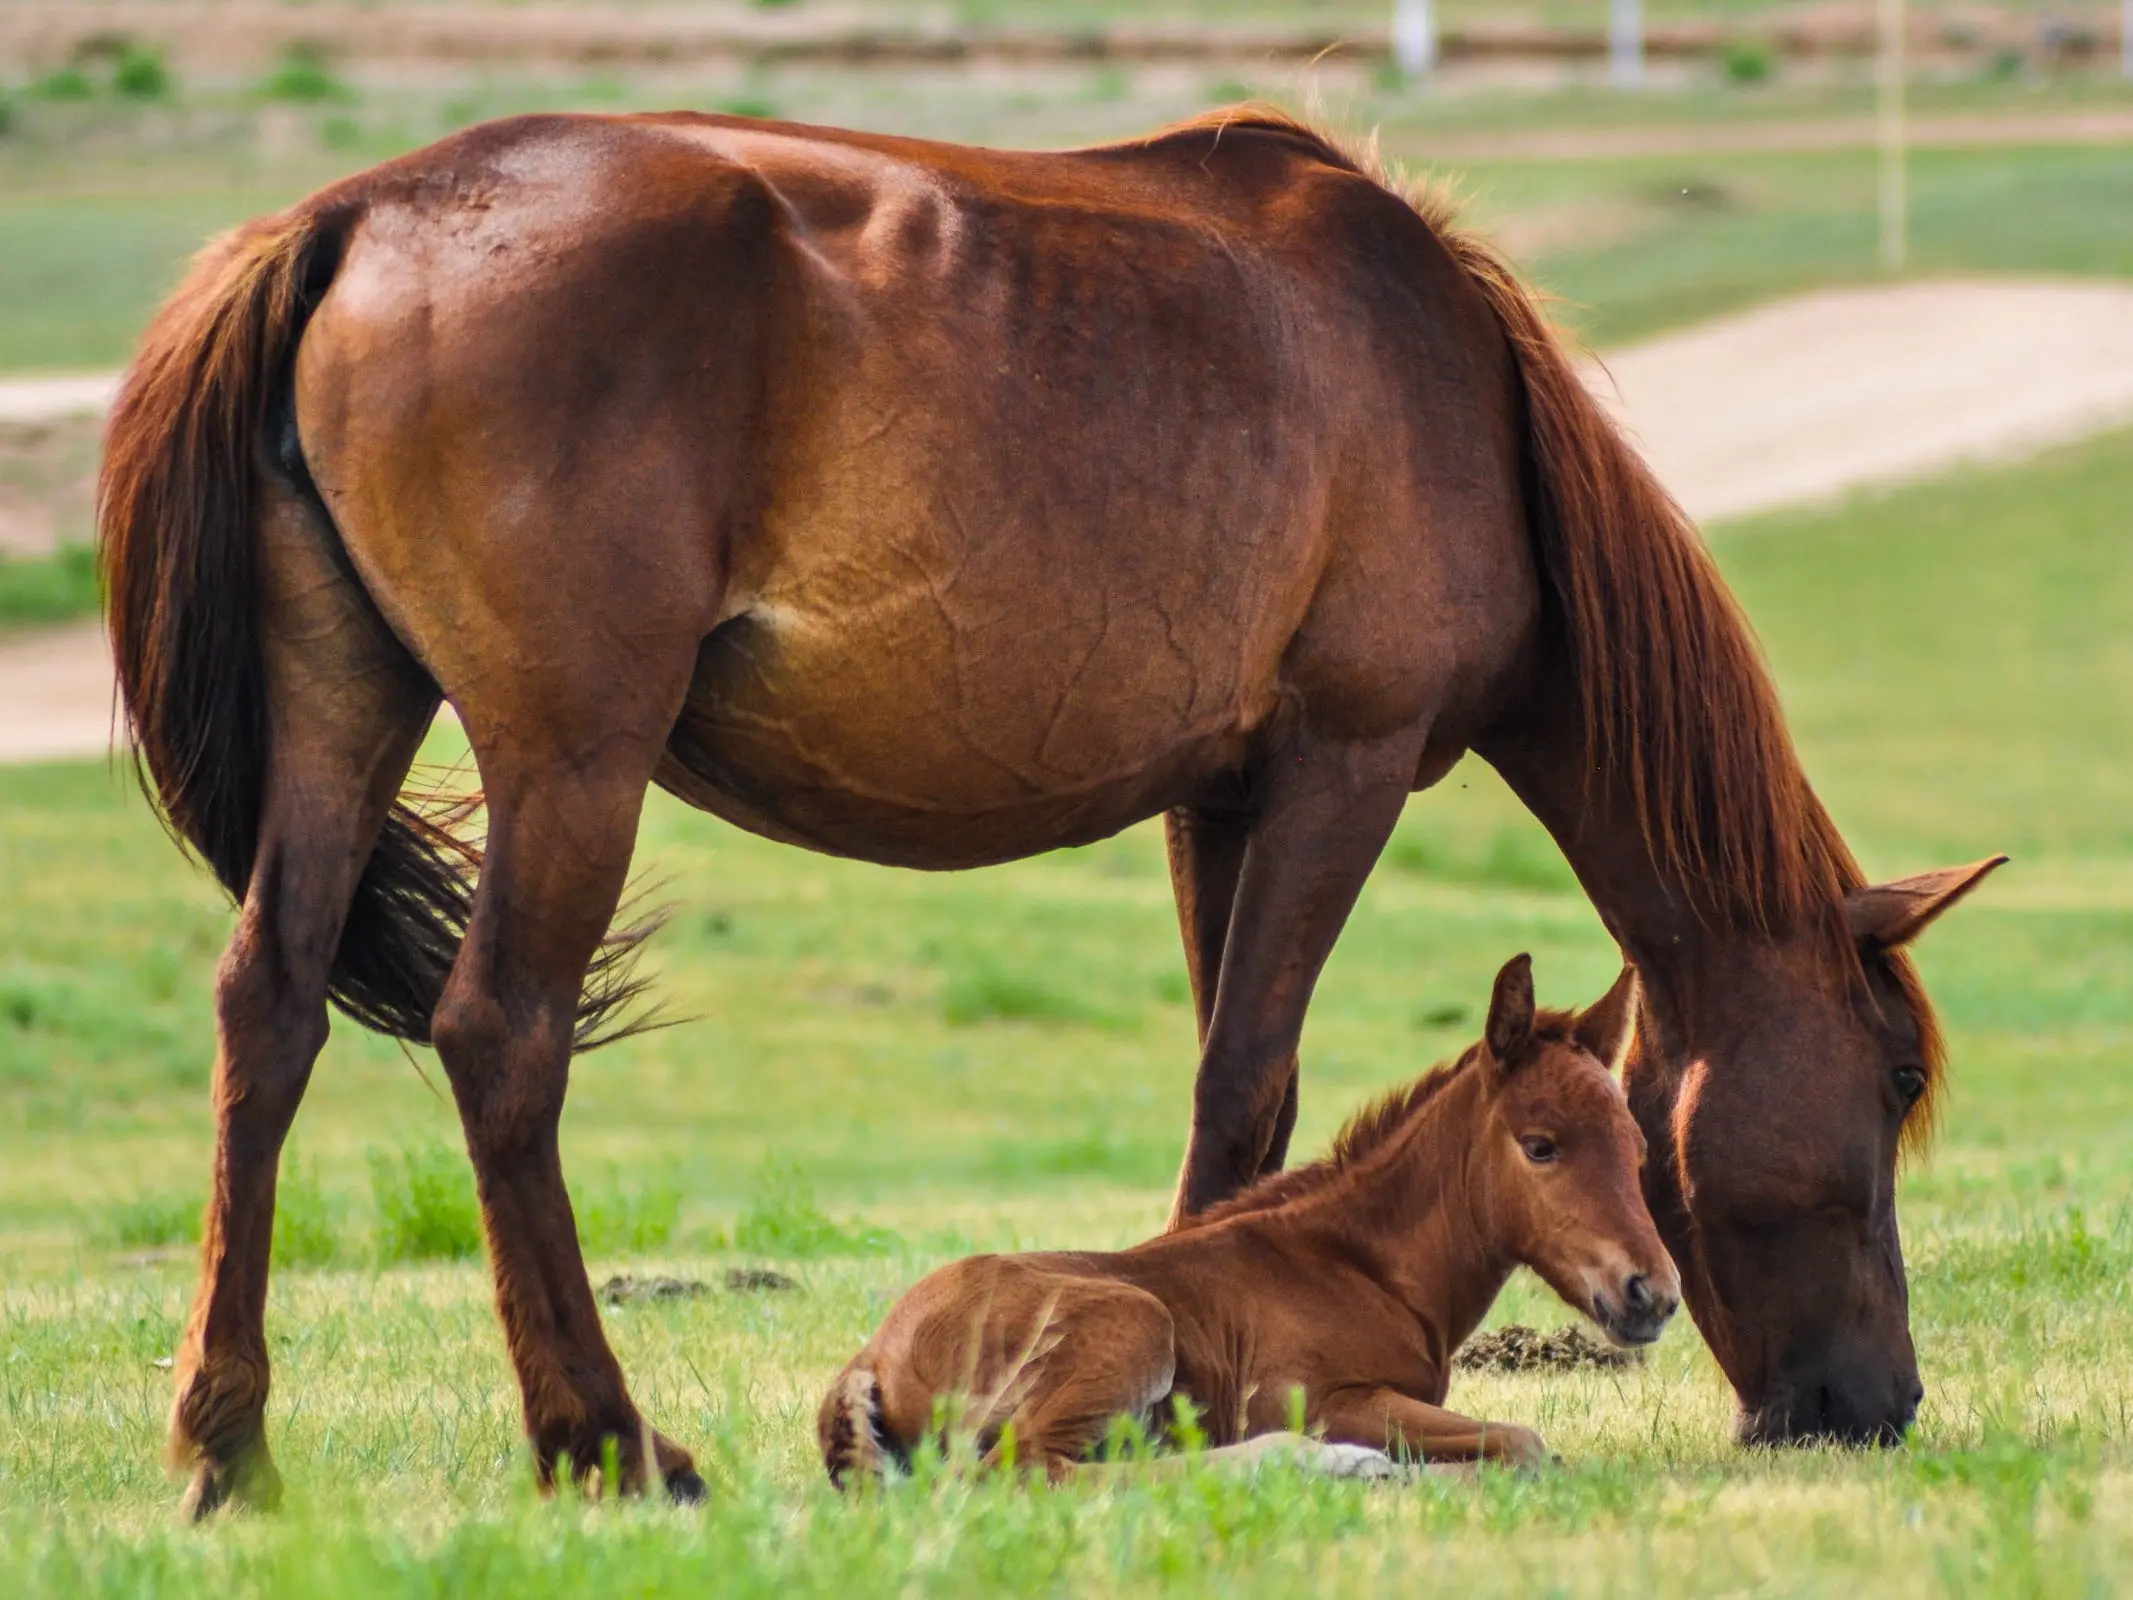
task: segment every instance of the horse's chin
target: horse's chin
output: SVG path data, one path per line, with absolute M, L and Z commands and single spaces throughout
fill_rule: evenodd
M 1831 1404 L 1827 1391 L 1804 1391 L 1787 1389 L 1753 1408 L 1743 1407 L 1736 1420 L 1735 1439 L 1740 1446 L 1751 1448 L 1834 1446 L 1850 1448 L 1887 1448 L 1903 1444 L 1911 1417 L 1905 1416 L 1870 1417 L 1850 1414 Z

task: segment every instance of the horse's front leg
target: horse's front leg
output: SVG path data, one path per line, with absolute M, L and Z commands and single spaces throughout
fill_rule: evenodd
M 1166 814 L 1166 837 L 1171 873 L 1201 1049 L 1205 1049 L 1248 836 L 1248 823 L 1241 815 L 1181 807 Z M 1299 1106 L 1300 1069 L 1293 1054 L 1280 1073 L 1286 1083 L 1275 1126 L 1256 1175 L 1261 1177 L 1283 1169 Z
M 1302 731 L 1269 755 L 1252 777 L 1253 803 L 1229 911 L 1205 1027 L 1189 1143 L 1172 1218 L 1172 1228 L 1186 1225 L 1193 1214 L 1235 1193 L 1260 1175 L 1286 1123 L 1293 1126 L 1297 1046 L 1316 980 L 1411 790 L 1424 732 L 1415 728 L 1369 743 L 1336 742 Z M 1179 877 L 1181 917 L 1197 969 L 1209 945 L 1210 908 L 1195 911 L 1177 869 L 1180 842 L 1173 823 L 1174 877 Z M 1221 854 L 1210 844 L 1203 879 L 1219 890 Z M 1205 977 L 1196 970 L 1196 991 L 1205 991 Z M 1185 840 L 1188 868 L 1195 845 Z

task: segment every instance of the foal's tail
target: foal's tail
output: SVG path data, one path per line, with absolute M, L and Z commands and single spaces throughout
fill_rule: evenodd
M 261 487 L 271 473 L 315 499 L 295 432 L 290 373 L 303 328 L 338 266 L 348 226 L 343 213 L 308 205 L 248 224 L 208 246 L 150 326 L 109 419 L 98 497 L 100 571 L 119 688 L 142 782 L 169 829 L 204 860 L 233 898 L 247 895 L 259 839 L 268 762 L 268 704 L 255 569 L 256 520 Z M 471 915 L 480 851 L 458 832 L 479 803 L 476 797 L 432 815 L 403 799 L 393 805 L 361 878 L 331 967 L 328 994 L 341 1009 L 366 1027 L 413 1042 L 427 1042 L 433 1015 Z M 580 1048 L 629 1029 L 613 1020 L 637 992 L 622 966 L 635 930 L 611 940 L 589 978 L 576 1029 Z
M 887 1426 L 878 1377 L 871 1368 L 855 1365 L 846 1368 L 835 1381 L 818 1411 L 817 1430 L 823 1461 L 831 1483 L 840 1490 L 851 1489 L 856 1478 L 885 1479 L 893 1469 L 908 1468 L 908 1457 Z

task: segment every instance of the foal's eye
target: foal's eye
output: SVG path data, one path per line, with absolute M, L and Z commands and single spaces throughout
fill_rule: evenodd
M 1550 1139 L 1540 1136 L 1525 1136 L 1519 1141 L 1528 1159 L 1536 1164 L 1547 1164 L 1556 1160 L 1558 1153 L 1556 1145 Z
M 1894 1086 L 1903 1104 L 1907 1107 L 1917 1102 L 1926 1090 L 1925 1074 L 1917 1068 L 1908 1066 L 1896 1069 L 1892 1076 Z

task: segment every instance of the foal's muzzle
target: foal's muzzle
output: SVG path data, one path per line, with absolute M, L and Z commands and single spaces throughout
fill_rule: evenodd
M 1657 1282 L 1642 1274 L 1632 1274 L 1610 1292 L 1595 1293 L 1592 1316 L 1613 1342 L 1624 1347 L 1646 1346 L 1657 1340 L 1679 1304 L 1678 1289 Z

